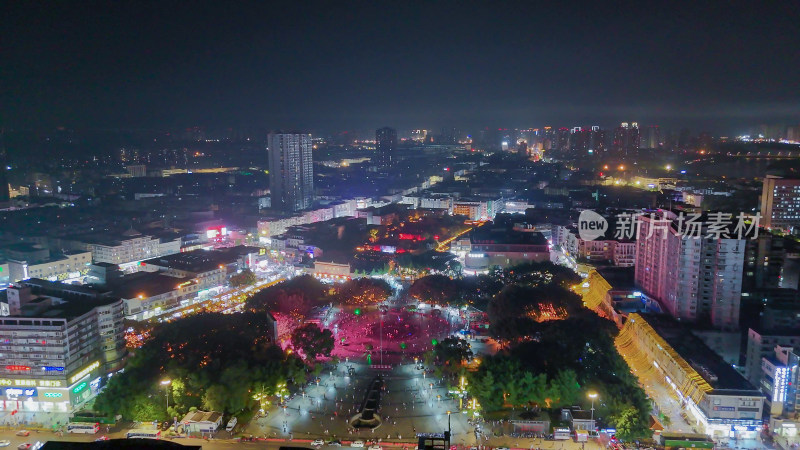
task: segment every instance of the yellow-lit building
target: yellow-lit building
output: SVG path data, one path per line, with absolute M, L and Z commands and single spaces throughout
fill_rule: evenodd
M 687 417 L 699 431 L 717 438 L 755 438 L 761 430 L 764 399 L 763 394 L 709 348 L 686 327 L 670 316 L 664 315 L 631 313 L 615 341 L 618 350 L 643 384 L 658 383 L 669 386 L 676 394 Z

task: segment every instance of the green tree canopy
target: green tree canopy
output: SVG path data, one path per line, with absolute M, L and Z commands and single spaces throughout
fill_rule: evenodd
M 239 287 L 248 286 L 254 284 L 257 280 L 255 273 L 248 269 L 244 269 L 242 272 L 235 274 L 230 277 L 229 282 L 232 287 Z
M 327 329 L 320 329 L 315 323 L 307 323 L 300 326 L 293 331 L 291 338 L 291 342 L 294 349 L 303 353 L 308 361 L 315 361 L 318 355 L 326 356 L 330 356 L 334 346 L 334 339 L 331 331 Z
M 507 286 L 489 302 L 487 311 L 490 321 L 493 325 L 506 321 L 524 318 L 534 322 L 542 322 L 565 319 L 583 308 L 582 300 L 578 295 L 559 286 L 551 284 L 533 287 L 513 284 Z M 499 337 L 504 338 L 511 337 L 495 334 Z
M 350 280 L 336 287 L 336 292 L 334 296 L 336 302 L 341 305 L 349 305 L 362 306 L 378 304 L 388 299 L 392 292 L 391 286 L 384 279 L 370 278 L 365 277 Z
M 436 358 L 445 372 L 452 374 L 456 373 L 462 362 L 471 360 L 474 355 L 467 341 L 456 337 L 451 336 L 444 339 L 435 345 L 433 349 Z
M 192 407 L 212 407 L 222 412 L 231 413 L 254 407 L 256 403 L 248 392 L 259 383 L 275 384 L 276 380 L 291 383 L 302 383 L 305 379 L 305 366 L 295 355 L 288 356 L 272 342 L 272 322 L 265 313 L 244 312 L 240 314 L 205 313 L 192 316 L 160 326 L 154 330 L 152 338 L 130 358 L 124 372 L 112 377 L 104 390 L 95 401 L 95 409 L 107 415 L 121 414 L 128 420 L 160 420 L 187 412 Z M 166 410 L 165 394 L 171 396 L 169 415 Z M 172 380 L 169 385 L 160 384 L 165 380 Z
M 443 275 L 430 275 L 418 279 L 412 284 L 408 291 L 408 295 L 420 302 L 426 302 L 436 304 L 448 304 L 457 300 L 458 289 L 456 283 L 448 277 Z
M 328 288 L 316 279 L 308 275 L 304 275 L 257 292 L 246 301 L 245 308 L 255 312 L 276 312 L 289 315 L 297 319 L 305 317 L 313 307 L 323 304 L 328 300 L 327 295 Z

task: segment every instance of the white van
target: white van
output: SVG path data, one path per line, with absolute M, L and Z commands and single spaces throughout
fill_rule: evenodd
M 235 427 L 237 423 L 237 419 L 235 416 L 231 418 L 227 424 L 226 429 L 226 431 L 231 432 L 232 432 Z

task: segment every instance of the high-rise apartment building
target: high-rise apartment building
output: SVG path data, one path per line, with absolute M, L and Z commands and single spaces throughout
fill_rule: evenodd
M 7 155 L 5 150 L 3 133 L 0 130 L 0 207 L 2 207 L 10 201 L 10 192 L 6 170 L 7 170 Z
M 569 150 L 570 134 L 570 129 L 561 127 L 557 132 L 556 137 L 555 150 L 563 154 Z
M 390 169 L 396 161 L 397 137 L 397 133 L 395 129 L 387 127 L 376 129 L 376 158 L 375 165 L 382 169 Z
M 618 154 L 625 155 L 636 152 L 640 147 L 640 133 L 638 123 L 635 122 L 631 123 L 624 122 L 614 130 L 613 151 Z
M 605 144 L 606 136 L 605 131 L 598 126 L 592 126 L 589 137 L 589 150 L 592 150 L 593 154 L 603 154 L 606 150 L 606 142 Z
M 636 283 L 649 295 L 655 298 L 676 318 L 691 321 L 707 321 L 714 327 L 725 330 L 736 330 L 739 324 L 742 278 L 746 243 L 745 239 L 708 237 L 707 229 L 704 225 L 697 239 L 690 233 L 681 233 L 675 214 L 668 211 L 659 211 L 649 216 L 642 216 L 638 232 L 635 272 Z
M 272 207 L 288 212 L 293 212 L 307 209 L 312 206 L 314 195 L 312 149 L 312 138 L 310 133 L 285 133 L 279 132 L 269 134 L 268 139 L 270 166 L 270 183 Z
M 651 125 L 646 128 L 646 133 L 641 146 L 644 148 L 652 149 L 656 149 L 661 147 L 661 136 L 660 129 L 658 125 Z
M 769 175 L 763 180 L 761 200 L 761 223 L 764 227 L 778 229 L 791 233 L 800 223 L 800 179 L 788 179 Z

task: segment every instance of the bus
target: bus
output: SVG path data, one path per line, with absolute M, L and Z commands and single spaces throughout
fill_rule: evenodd
M 148 439 L 160 439 L 161 435 L 161 431 L 154 429 L 132 429 L 127 432 L 126 438 L 131 439 L 131 438 Z
M 68 433 L 79 433 L 94 434 L 98 433 L 100 428 L 99 423 L 80 423 L 70 422 L 67 426 Z

